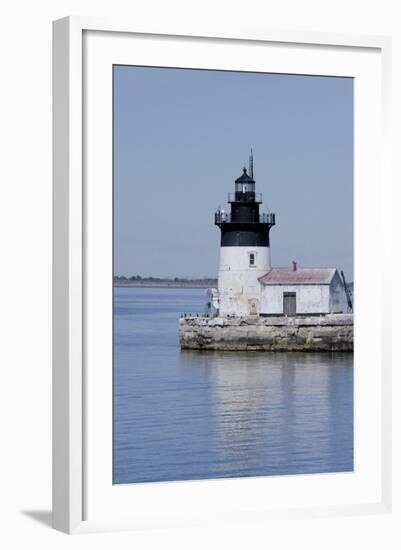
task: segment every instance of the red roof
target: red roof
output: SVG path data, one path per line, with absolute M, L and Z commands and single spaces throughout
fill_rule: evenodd
M 330 284 L 337 270 L 334 268 L 297 268 L 295 272 L 292 267 L 287 267 L 283 268 L 273 268 L 265 275 L 259 278 L 260 282 L 265 285 L 281 285 L 304 284 Z

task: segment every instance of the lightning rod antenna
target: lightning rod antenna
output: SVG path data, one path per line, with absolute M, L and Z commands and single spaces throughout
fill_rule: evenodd
M 249 159 L 249 174 L 252 179 L 254 179 L 253 162 L 253 150 L 251 147 L 251 153 Z

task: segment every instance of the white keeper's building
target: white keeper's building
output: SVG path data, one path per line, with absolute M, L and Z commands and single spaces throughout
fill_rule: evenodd
M 261 286 L 261 300 L 260 315 L 310 315 L 334 313 L 341 313 L 347 311 L 344 291 L 341 279 L 338 272 L 335 268 L 298 268 L 295 263 L 292 268 L 273 268 L 259 279 Z

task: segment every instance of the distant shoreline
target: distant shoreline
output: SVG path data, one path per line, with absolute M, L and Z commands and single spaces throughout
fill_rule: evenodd
M 132 287 L 155 288 L 201 288 L 205 289 L 210 288 L 218 288 L 218 283 L 217 279 L 198 279 L 190 280 L 180 279 L 176 280 L 172 279 L 150 279 L 146 278 L 130 280 L 132 279 L 119 279 L 115 278 L 113 282 L 113 287 Z M 349 282 L 348 285 L 351 291 L 353 291 L 353 282 Z
M 172 280 L 151 280 L 147 279 L 137 280 L 123 280 L 114 280 L 113 285 L 115 287 L 140 287 L 147 288 L 151 287 L 158 288 L 205 288 L 203 289 L 212 288 L 217 288 L 217 279 L 205 280 L 187 280 L 189 281 L 181 280 L 176 281 Z

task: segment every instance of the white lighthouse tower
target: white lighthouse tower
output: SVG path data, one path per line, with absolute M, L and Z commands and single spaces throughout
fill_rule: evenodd
M 220 316 L 240 316 L 259 315 L 260 311 L 261 291 L 261 285 L 258 279 L 267 273 L 271 269 L 269 235 L 270 228 L 275 224 L 275 214 L 269 213 L 260 213 L 259 208 L 262 201 L 261 194 L 255 194 L 255 181 L 253 175 L 253 156 L 251 151 L 249 166 L 249 174 L 244 166 L 242 176 L 235 180 L 235 193 L 229 193 L 228 203 L 232 206 L 230 212 L 219 210 L 215 213 L 215 223 L 221 231 L 220 263 L 218 277 L 218 303 Z

